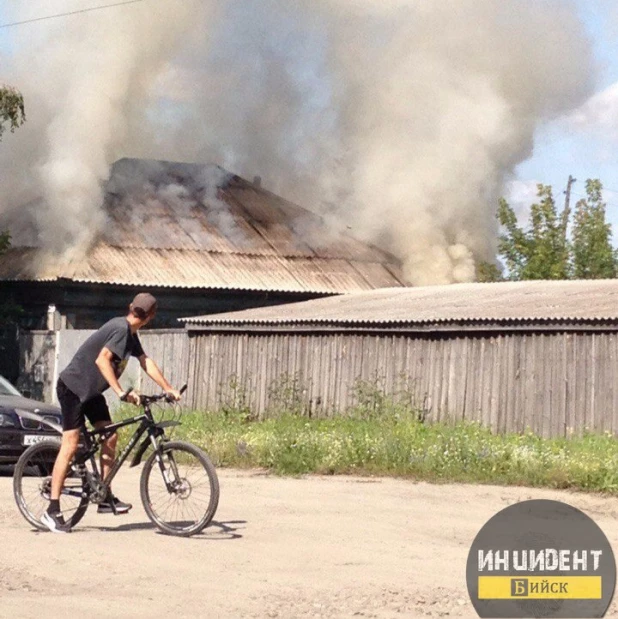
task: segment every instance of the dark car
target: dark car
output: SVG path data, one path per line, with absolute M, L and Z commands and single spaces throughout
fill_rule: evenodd
M 61 413 L 58 407 L 45 404 L 25 397 L 7 380 L 0 376 L 0 464 L 14 464 L 29 445 L 51 437 L 59 437 L 58 432 L 41 421 L 56 424 L 56 426 L 61 425 Z

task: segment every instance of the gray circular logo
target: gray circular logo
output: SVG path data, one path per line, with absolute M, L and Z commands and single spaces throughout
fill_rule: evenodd
M 470 598 L 479 616 L 500 618 L 549 617 L 601 617 L 605 615 L 613 596 L 616 580 L 616 567 L 612 549 L 604 533 L 592 519 L 578 509 L 562 502 L 545 500 L 529 500 L 509 506 L 491 518 L 480 531 L 473 542 L 468 558 L 466 576 Z

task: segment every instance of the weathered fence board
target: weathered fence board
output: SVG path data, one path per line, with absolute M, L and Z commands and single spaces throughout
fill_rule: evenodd
M 614 333 L 590 332 L 546 333 L 516 332 L 505 334 L 402 335 L 277 333 L 198 333 L 191 337 L 192 359 L 189 372 L 195 385 L 192 404 L 201 408 L 214 409 L 230 399 L 230 375 L 235 377 L 237 389 L 242 388 L 247 405 L 260 417 L 267 415 L 284 400 L 288 406 L 312 416 L 328 416 L 340 413 L 360 403 L 370 404 L 371 390 L 409 401 L 429 414 L 431 420 L 476 420 L 499 432 L 522 432 L 529 429 L 543 436 L 562 436 L 585 430 L 618 432 L 618 389 L 614 386 L 618 380 L 618 339 Z
M 537 332 L 374 335 L 351 333 L 222 333 L 194 332 L 190 338 L 183 330 L 149 331 L 139 333 L 145 349 L 175 386 L 189 382 L 188 404 L 205 409 L 243 406 L 260 418 L 285 409 L 317 418 L 341 414 L 353 406 L 375 407 L 380 398 L 389 397 L 394 401 L 414 405 L 432 421 L 475 420 L 499 432 L 531 430 L 544 436 L 566 436 L 586 430 L 618 432 L 618 335 L 612 332 Z M 54 401 L 53 380 L 91 331 L 23 332 L 21 339 L 21 372 L 19 386 L 43 400 Z M 134 362 L 122 378 L 142 391 L 149 391 L 151 384 Z

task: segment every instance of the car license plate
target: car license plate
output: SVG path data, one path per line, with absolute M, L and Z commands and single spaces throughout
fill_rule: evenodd
M 32 445 L 42 441 L 46 440 L 47 436 L 37 435 L 25 435 L 23 438 L 23 444 L 26 445 Z

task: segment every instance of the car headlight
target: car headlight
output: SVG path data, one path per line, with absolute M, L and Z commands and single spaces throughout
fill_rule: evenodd
M 26 409 L 15 408 L 15 412 L 17 415 L 22 428 L 26 430 L 37 430 L 52 431 L 51 427 L 47 425 L 44 421 L 51 422 L 58 425 L 62 425 L 62 418 L 52 413 L 47 413 L 43 414 L 38 408 L 33 411 L 24 410 Z M 37 417 L 33 419 L 29 416 L 33 414 Z
M 47 422 L 51 422 L 57 426 L 62 426 L 62 418 L 51 415 L 46 415 L 42 418 Z M 43 422 L 41 425 L 42 430 L 49 432 L 53 432 L 56 430 L 50 426 Z
M 11 413 L 4 412 L 0 412 L 0 428 L 18 428 L 19 426 L 18 421 L 15 415 Z
M 35 419 L 31 419 L 27 416 L 32 413 L 29 411 L 15 408 L 15 412 L 18 418 L 19 423 L 22 428 L 28 430 L 36 430 L 40 429 L 40 421 Z

